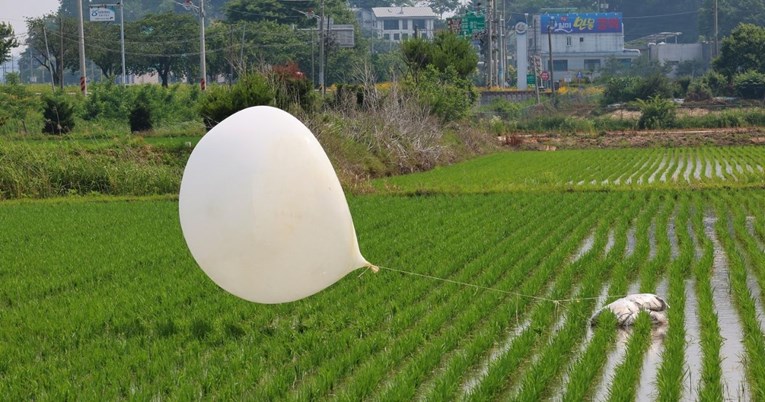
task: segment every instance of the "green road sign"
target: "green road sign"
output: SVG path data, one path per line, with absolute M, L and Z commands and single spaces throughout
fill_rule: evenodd
M 527 84 L 532 85 L 536 83 L 536 76 L 533 74 L 527 74 Z
M 484 15 L 478 15 L 472 12 L 468 12 L 461 20 L 461 32 L 460 32 L 462 36 L 472 36 L 476 32 L 482 31 L 486 29 L 486 24 Z

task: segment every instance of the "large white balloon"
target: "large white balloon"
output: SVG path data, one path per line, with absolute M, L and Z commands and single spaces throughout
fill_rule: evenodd
M 222 121 L 203 137 L 193 151 L 186 165 L 180 188 L 179 209 L 182 231 L 193 257 L 208 276 L 223 289 L 246 300 L 262 303 L 277 303 L 293 301 L 312 295 L 331 285 L 353 270 L 365 266 L 372 267 L 361 254 L 348 205 L 336 174 L 321 146 L 309 129 L 289 113 L 273 107 L 259 106 L 243 110 Z

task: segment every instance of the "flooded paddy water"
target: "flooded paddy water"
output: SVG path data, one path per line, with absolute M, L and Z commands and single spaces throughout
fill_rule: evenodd
M 700 261 L 703 253 L 702 241 L 712 245 L 713 255 L 711 278 L 712 297 L 722 340 L 720 351 L 720 364 L 724 397 L 729 400 L 750 400 L 751 394 L 746 376 L 746 351 L 744 347 L 742 323 L 732 297 L 729 261 L 715 228 L 718 217 L 708 215 L 703 218 L 703 239 L 698 239 L 690 221 L 686 227 L 686 237 L 691 243 L 682 246 L 690 248 L 694 261 Z M 685 299 L 683 305 L 684 355 L 682 401 L 694 401 L 699 398 L 704 354 L 701 343 L 701 322 L 696 290 L 696 281 L 692 276 L 679 283 L 681 296 Z M 662 363 L 667 331 L 672 326 L 671 321 L 668 325 L 656 326 L 652 328 L 649 345 L 643 357 L 635 399 L 639 401 L 653 401 L 659 397 L 658 373 Z M 619 328 L 614 343 L 607 353 L 603 367 L 591 391 L 590 400 L 601 401 L 609 399 L 616 369 L 624 361 L 632 333 L 632 328 Z M 562 373 L 558 384 L 547 400 L 562 401 L 570 379 L 570 371 L 588 348 L 595 332 L 590 328 L 575 352 L 571 361 Z M 765 334 L 765 314 L 761 290 L 750 269 L 747 276 L 747 287 L 756 304 L 761 330 Z M 670 251 L 669 261 L 676 261 L 680 254 L 681 246 L 677 231 L 676 214 L 669 218 L 666 228 Z M 625 256 L 633 256 L 638 241 L 637 228 L 633 223 L 626 232 Z M 652 223 L 648 228 L 649 261 L 656 258 L 657 241 L 656 224 Z M 669 277 L 663 276 L 654 289 L 642 289 L 666 297 L 669 293 Z M 598 296 L 595 310 L 600 309 L 616 295 L 608 295 L 609 284 L 604 284 Z M 750 216 L 747 220 L 747 231 L 757 242 L 759 249 L 765 252 L 765 245 L 756 235 L 754 227 L 755 218 Z M 627 294 L 639 293 L 641 289 L 639 281 L 632 281 L 627 288 Z M 612 249 L 615 241 L 612 229 L 608 236 L 605 255 Z M 667 298 L 671 309 L 672 300 Z
M 711 277 L 714 302 L 718 317 L 721 334 L 723 340 L 720 352 L 722 360 L 722 364 L 724 395 L 736 399 L 748 399 L 748 388 L 746 378 L 744 362 L 745 352 L 743 342 L 743 329 L 739 320 L 738 314 L 732 301 L 728 258 L 717 236 L 714 226 L 718 218 L 714 216 L 705 216 L 704 221 L 704 233 L 711 241 L 714 248 L 713 272 Z

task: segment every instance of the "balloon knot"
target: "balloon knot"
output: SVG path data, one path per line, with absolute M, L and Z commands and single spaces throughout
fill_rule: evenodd
M 379 272 L 379 268 L 380 267 L 370 264 L 366 267 L 369 268 L 371 270 L 373 271 L 371 272 L 377 273 Z

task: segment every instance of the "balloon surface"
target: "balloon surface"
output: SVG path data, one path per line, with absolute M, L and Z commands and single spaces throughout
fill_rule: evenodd
M 308 128 L 287 112 L 269 106 L 257 106 L 240 111 L 219 123 L 202 138 L 191 154 L 184 171 L 179 196 L 179 209 L 181 228 L 192 255 L 204 272 L 221 288 L 246 300 L 262 303 L 279 303 L 297 300 L 314 294 L 331 285 L 355 269 L 371 265 L 361 255 L 350 211 L 339 181 L 329 160 L 318 141 Z

